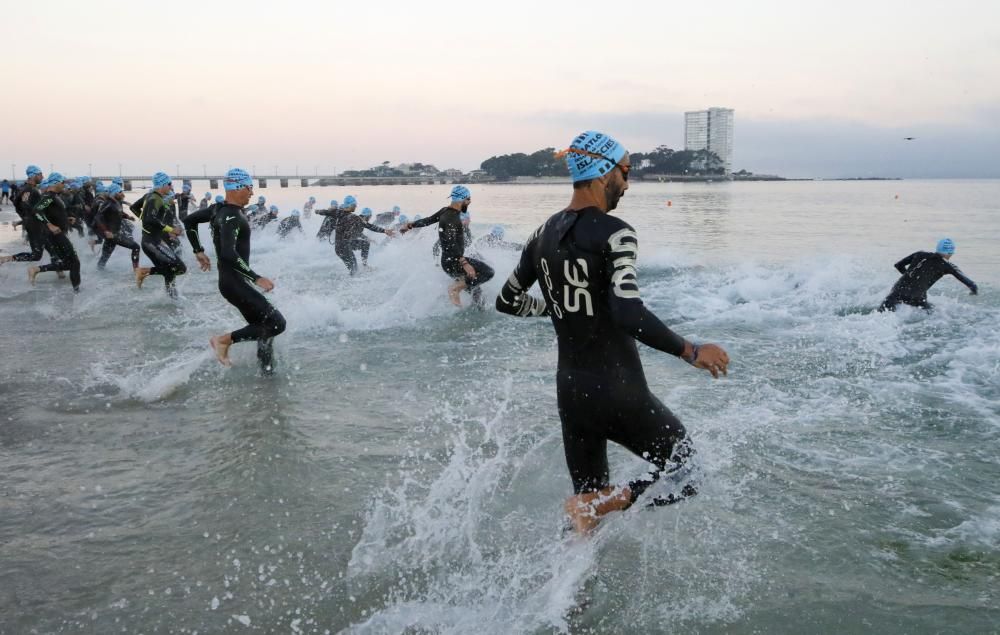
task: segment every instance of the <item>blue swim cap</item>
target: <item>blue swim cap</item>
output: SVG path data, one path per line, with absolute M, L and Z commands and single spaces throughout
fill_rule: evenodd
M 311 203 L 315 203 L 316 201 L 315 197 L 311 196 L 309 198 L 309 202 Z
M 154 189 L 158 189 L 166 186 L 172 183 L 171 179 L 166 173 L 162 172 L 156 172 L 152 177 L 152 181 Z
M 279 208 L 275 205 L 271 205 L 269 209 L 270 212 L 278 212 L 279 210 Z
M 215 200 L 216 203 L 220 203 L 224 202 L 225 198 L 221 195 L 216 195 Z
M 466 187 L 461 185 L 456 185 L 451 191 L 450 197 L 453 202 L 465 200 L 471 198 L 471 194 L 470 190 Z
M 168 202 L 172 201 L 175 197 L 176 193 L 172 190 L 165 195 L 163 196 L 164 200 Z
M 400 206 L 396 205 L 394 207 L 393 205 L 392 212 L 395 214 L 399 214 L 401 211 Z
M 112 182 L 120 185 L 124 185 L 124 181 L 122 177 L 113 177 Z
M 602 177 L 614 168 L 621 160 L 627 151 L 620 143 L 608 135 L 595 131 L 586 131 L 575 138 L 569 148 L 556 155 L 565 157 L 573 183 Z
M 184 184 L 183 184 L 182 188 L 184 192 L 190 192 L 192 188 L 191 189 L 191 185 L 187 183 L 186 183 Z
M 401 214 L 398 218 L 398 223 L 401 224 L 405 224 L 409 221 L 408 220 L 407 216 Z
M 266 198 L 263 196 L 259 196 L 258 199 L 258 205 L 262 205 L 262 204 L 266 203 Z
M 95 181 L 95 187 L 104 187 L 104 185 L 103 181 L 97 180 L 99 181 Z
M 291 216 L 295 216 L 296 217 L 300 215 L 300 211 L 297 209 L 293 209 L 291 212 Z
M 936 247 L 936 252 L 943 254 L 951 255 L 955 253 L 955 245 L 951 238 L 944 238 L 939 240 Z
M 348 207 L 357 205 L 357 199 L 352 195 L 348 195 L 344 200 L 341 206 L 345 208 Z
M 466 212 L 461 212 L 460 215 L 460 221 L 466 221 L 471 219 L 470 213 Z
M 50 187 L 57 184 L 62 183 L 66 180 L 64 178 L 59 172 L 52 172 L 41 182 L 40 187 L 45 188 Z
M 29 179 L 34 176 L 42 174 L 40 168 L 35 165 L 29 165 L 26 169 L 26 175 Z
M 224 187 L 225 191 L 232 191 L 244 188 L 251 188 L 253 184 L 251 177 L 245 170 L 238 168 L 231 168 L 226 174 L 224 180 Z
M 369 217 L 372 215 L 372 211 L 370 208 L 366 207 L 361 210 L 360 215 L 361 216 L 365 217 Z
M 98 181 L 95 186 L 95 193 L 98 194 L 102 194 L 107 192 L 107 189 L 102 182 Z
M 332 199 L 330 202 L 330 208 L 339 208 L 339 203 L 336 199 Z
M 108 195 L 115 196 L 123 191 L 121 186 L 117 184 L 113 184 L 107 188 L 102 188 Z
M 91 181 L 91 177 L 87 176 L 84 176 L 80 178 L 83 183 L 90 183 Z
M 498 225 L 492 228 L 490 234 L 498 238 L 502 238 L 505 230 L 502 226 Z

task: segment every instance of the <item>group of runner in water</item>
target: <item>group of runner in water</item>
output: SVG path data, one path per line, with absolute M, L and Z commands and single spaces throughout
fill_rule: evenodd
M 697 494 L 697 479 L 692 477 L 693 446 L 682 423 L 649 391 L 635 340 L 719 377 L 728 373 L 729 355 L 717 344 L 691 342 L 672 331 L 643 304 L 637 281 L 638 238 L 632 226 L 611 214 L 627 190 L 631 163 L 625 147 L 607 134 L 587 130 L 562 151 L 574 185 L 570 204 L 536 229 L 523 245 L 505 241 L 503 227 L 495 227 L 478 245 L 520 250 L 520 260 L 495 299 L 496 310 L 517 317 L 550 317 L 558 339 L 557 399 L 566 459 L 574 491 L 564 508 L 576 532 L 589 533 L 607 513 L 631 507 L 655 482 L 668 480 L 672 485 L 648 496 L 647 505 L 668 505 Z M 69 181 L 56 172 L 46 176 L 35 166 L 27 167 L 25 182 L 13 185 L 11 195 L 30 250 L 1 258 L 0 262 L 39 262 L 47 250 L 51 263 L 28 268 L 30 282 L 41 272 L 68 272 L 74 291 L 81 289 L 80 261 L 68 233 L 89 234 L 91 248 L 102 245 L 97 267 L 102 269 L 117 246 L 128 248 L 138 287 L 151 275 L 162 275 L 168 293 L 175 297 L 174 279 L 187 271 L 180 254 L 180 236 L 185 232 L 201 271 L 210 271 L 212 264 L 200 240 L 199 225 L 210 225 L 221 295 L 241 313 L 248 325 L 209 339 L 219 363 L 230 366 L 229 349 L 236 342 L 256 341 L 261 369 L 273 373 L 273 338 L 285 331 L 285 318 L 265 296 L 275 284 L 250 267 L 251 233 L 278 219 L 279 210 L 261 196 L 252 207 L 253 179 L 244 169 L 229 169 L 223 181 L 225 194 L 196 201 L 188 183 L 175 195 L 171 178 L 161 171 L 152 176 L 152 190 L 126 208 L 122 181 L 105 186 L 85 177 Z M 279 222 L 277 232 L 282 238 L 304 230 L 299 217 L 324 216 L 317 238 L 329 240 L 352 276 L 360 271 L 355 252 L 361 252 L 361 266 L 367 266 L 370 244 L 364 230 L 393 236 L 437 224 L 440 267 L 449 279 L 448 296 L 459 307 L 463 291 L 471 293 L 474 303 L 483 308 L 482 285 L 495 276 L 491 266 L 472 256 L 472 236 L 468 226 L 472 192 L 460 184 L 451 190 L 449 204 L 426 218 L 407 219 L 398 209 L 375 216 L 352 196 L 318 210 L 314 198 Z M 977 286 L 949 261 L 956 250 L 953 240 L 940 239 L 934 252 L 915 252 L 895 264 L 901 276 L 878 310 L 894 310 L 900 303 L 930 309 L 926 291 L 946 273 L 954 276 L 976 294 Z M 646 477 L 620 485 L 611 485 L 606 447 L 609 439 L 654 465 Z M 141 223 L 141 243 L 134 241 L 132 221 Z M 140 249 L 154 266 L 139 267 Z M 542 297 L 528 294 L 537 281 Z

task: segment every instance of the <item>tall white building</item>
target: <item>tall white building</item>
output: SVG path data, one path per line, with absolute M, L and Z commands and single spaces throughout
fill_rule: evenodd
M 685 150 L 708 150 L 714 152 L 723 162 L 727 177 L 732 171 L 733 137 L 734 133 L 734 109 L 718 108 L 713 107 L 702 111 L 685 112 Z

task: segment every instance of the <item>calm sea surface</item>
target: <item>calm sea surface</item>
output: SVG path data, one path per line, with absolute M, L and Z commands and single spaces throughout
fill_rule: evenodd
M 103 274 L 82 241 L 83 291 L 77 296 L 51 273 L 29 288 L 23 263 L 0 266 L 0 633 L 625 633 L 1000 632 L 1000 180 L 674 184 L 635 184 L 617 212 L 639 231 L 639 283 L 648 306 L 683 336 L 723 344 L 733 359 L 729 378 L 718 381 L 650 348 L 642 351 L 651 388 L 683 420 L 697 444 L 706 484 L 697 498 L 671 508 L 629 511 L 609 518 L 592 540 L 580 542 L 562 536 L 561 504 L 570 491 L 555 402 L 555 342 L 551 324 L 449 306 L 445 278 L 430 254 L 434 230 L 372 249 L 372 271 L 351 280 L 331 245 L 314 240 L 320 217 L 308 219 L 306 236 L 281 243 L 270 228 L 253 236 L 252 266 L 277 282 L 272 299 L 288 319 L 288 331 L 277 339 L 278 374 L 258 376 L 252 344 L 234 346 L 232 370 L 219 367 L 206 349 L 209 335 L 242 326 L 241 318 L 217 293 L 215 273 L 190 272 L 179 280 L 180 301 L 169 300 L 157 278 L 135 290 L 126 253 L 118 250 Z M 947 235 L 958 244 L 954 261 L 981 287 L 977 297 L 949 277 L 930 291 L 935 312 L 872 313 L 898 276 L 891 264 Z M 569 185 L 473 186 L 473 229 L 477 237 L 499 223 L 517 240 L 569 201 Z M 408 215 L 432 213 L 447 202 L 448 185 L 258 190 L 286 213 L 313 193 L 322 204 L 352 193 L 378 213 L 398 203 Z M 517 260 L 516 252 L 484 252 L 498 273 L 486 290 L 493 297 Z M 620 482 L 643 471 L 643 462 L 613 447 L 612 476 Z M 8 225 L 0 227 L 2 253 L 21 249 Z

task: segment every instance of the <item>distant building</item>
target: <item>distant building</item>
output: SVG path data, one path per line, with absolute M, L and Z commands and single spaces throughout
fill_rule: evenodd
M 460 170 L 456 169 L 452 168 L 453 169 L 445 169 L 442 173 L 445 177 L 454 178 L 460 178 L 465 174 Z
M 734 110 L 725 108 L 712 108 L 706 110 L 685 112 L 685 150 L 708 150 L 715 153 L 722 161 L 727 175 L 731 174 L 732 168 L 733 141 L 734 133 Z

